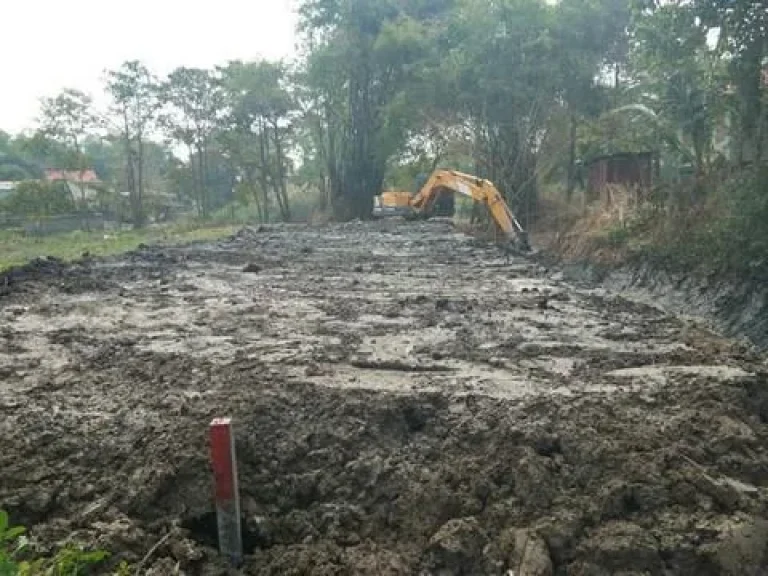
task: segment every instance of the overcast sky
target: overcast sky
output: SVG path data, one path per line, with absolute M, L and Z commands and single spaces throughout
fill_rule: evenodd
M 124 2 L 109 0 L 1 0 L 3 25 L 0 34 L 0 129 L 14 133 L 33 126 L 38 113 L 40 97 L 53 95 L 65 87 L 79 88 L 104 102 L 100 93 L 104 69 L 117 67 L 126 60 L 139 59 L 160 75 L 178 66 L 209 67 L 232 59 L 279 58 L 293 54 L 295 44 L 293 0 L 131 0 Z

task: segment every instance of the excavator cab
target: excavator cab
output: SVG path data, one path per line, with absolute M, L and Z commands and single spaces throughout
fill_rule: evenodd
M 406 215 L 410 212 L 410 203 L 412 196 L 408 191 L 399 191 L 389 190 L 374 198 L 374 217 L 380 217 Z
M 455 214 L 455 196 L 448 191 L 446 191 L 438 195 L 433 206 L 431 215 L 439 217 L 453 217 Z
M 455 215 L 456 203 L 454 192 L 449 189 L 443 188 L 435 192 L 434 200 L 424 210 L 417 210 L 411 205 L 408 213 L 404 215 L 407 220 L 424 220 L 435 217 L 451 218 Z

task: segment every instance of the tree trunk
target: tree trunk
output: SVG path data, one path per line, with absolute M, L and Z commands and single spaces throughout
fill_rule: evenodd
M 326 108 L 326 125 L 328 141 L 326 163 L 326 167 L 328 175 L 328 194 L 327 203 L 329 207 L 333 207 L 337 201 L 342 198 L 342 187 L 341 176 L 339 173 L 339 163 L 337 155 L 337 136 L 335 128 L 332 122 L 332 114 L 328 105 Z
M 128 188 L 130 208 L 131 208 L 131 218 L 135 226 L 136 216 L 136 196 L 137 192 L 135 184 L 135 178 L 133 156 L 133 152 L 130 135 L 130 126 L 128 116 L 127 109 L 123 109 L 123 116 L 124 127 L 123 138 L 125 151 L 126 169 L 126 184 Z
M 136 195 L 133 211 L 134 228 L 142 228 L 145 223 L 143 206 L 144 190 L 144 142 L 140 133 L 137 138 L 137 172 Z
M 372 165 L 369 153 L 369 141 L 372 130 L 372 121 L 369 104 L 370 81 L 367 63 L 363 62 L 360 67 L 351 76 L 348 89 L 348 102 L 350 117 L 349 130 L 346 143 L 350 151 L 344 155 L 345 170 L 342 188 L 342 202 L 335 205 L 336 216 L 344 220 L 356 218 L 364 219 L 370 217 L 372 210 L 372 200 L 373 196 L 370 192 L 370 186 Z M 370 211 L 366 210 L 366 204 L 370 204 Z
M 188 143 L 188 149 L 190 161 L 190 171 L 192 178 L 192 185 L 193 185 L 196 210 L 199 218 L 203 218 L 202 195 L 198 180 L 197 171 L 195 167 L 196 152 L 192 145 Z
M 198 173 L 200 196 L 200 202 L 202 213 L 202 218 L 207 219 L 209 215 L 208 208 L 209 210 L 206 187 L 204 163 L 205 164 L 203 147 L 201 144 L 197 146 Z
M 273 122 L 276 156 L 276 165 L 277 177 L 279 184 L 279 189 L 275 192 L 282 198 L 281 207 L 283 220 L 287 222 L 291 220 L 291 215 L 288 197 L 287 196 L 287 187 L 285 173 L 285 169 L 283 157 L 282 144 L 277 120 Z
M 261 200 L 259 196 L 256 184 L 254 179 L 253 174 L 249 167 L 245 172 L 245 176 L 248 187 L 252 194 L 256 205 L 257 212 L 258 218 L 260 223 L 265 223 L 263 210 Z
M 134 176 L 133 161 L 131 154 L 130 143 L 127 142 L 126 147 L 126 183 L 128 188 L 129 198 L 131 209 L 131 219 L 135 220 L 135 196 L 136 192 L 134 186 Z
M 259 156 L 260 160 L 259 175 L 259 181 L 263 197 L 265 221 L 270 222 L 269 197 L 269 182 L 268 147 L 268 142 L 264 142 L 267 137 L 266 129 L 261 119 L 259 121 Z
M 570 118 L 569 153 L 569 157 L 567 181 L 567 199 L 570 203 L 575 188 L 576 178 L 576 150 L 577 128 L 577 120 L 575 115 L 571 113 Z
M 85 169 L 84 164 L 85 160 L 82 153 L 78 138 L 74 137 L 74 146 L 77 162 L 77 171 L 79 175 L 78 184 L 80 194 L 79 211 L 81 215 L 81 221 L 83 230 L 89 232 L 90 228 L 87 211 L 87 202 L 85 190 L 85 186 L 83 180 Z

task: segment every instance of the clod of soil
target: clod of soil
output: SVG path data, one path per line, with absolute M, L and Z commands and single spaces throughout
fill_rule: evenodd
M 262 267 L 259 265 L 255 263 L 249 263 L 244 267 L 243 272 L 251 274 L 258 274 L 262 271 Z

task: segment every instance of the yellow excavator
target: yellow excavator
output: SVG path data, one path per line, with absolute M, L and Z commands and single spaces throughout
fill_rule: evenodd
M 498 189 L 489 181 L 478 177 L 452 170 L 436 170 L 417 194 L 413 196 L 409 192 L 395 191 L 384 192 L 374 199 L 374 216 L 402 215 L 408 218 L 430 218 L 441 196 L 445 193 L 458 193 L 486 206 L 495 224 L 509 245 L 515 246 L 525 251 L 530 251 L 527 234 L 513 214 Z

